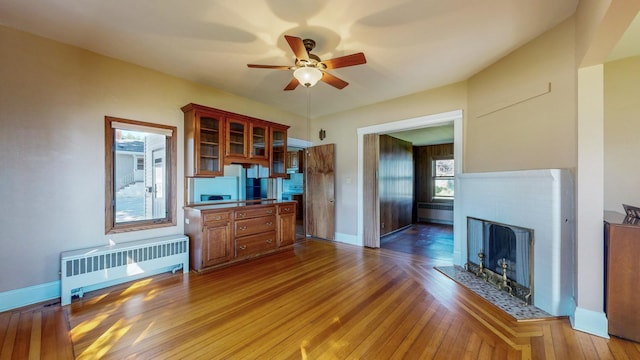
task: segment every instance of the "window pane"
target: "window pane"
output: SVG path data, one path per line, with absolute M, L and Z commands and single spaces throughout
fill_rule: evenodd
M 448 159 L 444 160 L 435 160 L 435 176 L 437 177 L 450 176 L 454 176 L 454 160 L 452 159 Z
M 435 197 L 453 197 L 454 195 L 454 180 L 452 179 L 436 179 L 435 182 Z
M 120 223 L 144 220 L 162 219 L 166 217 L 166 199 L 163 185 L 166 181 L 166 136 L 158 134 L 138 131 L 115 129 L 114 187 L 115 195 L 115 224 Z

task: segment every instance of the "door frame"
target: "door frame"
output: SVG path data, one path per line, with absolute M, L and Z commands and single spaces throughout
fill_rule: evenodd
M 166 179 L 167 170 L 166 165 L 166 153 L 165 148 L 157 148 L 151 150 L 151 185 L 152 189 L 151 194 L 151 219 L 166 217 Z M 159 159 L 160 168 L 162 171 L 160 182 L 162 201 L 158 201 L 158 180 L 157 167 L 156 163 Z M 157 214 L 159 210 L 163 213 L 161 215 Z
M 356 238 L 360 245 L 364 247 L 364 183 L 363 179 L 364 171 L 364 136 L 368 134 L 385 134 L 400 131 L 417 129 L 438 126 L 453 122 L 454 126 L 454 147 L 455 177 L 463 174 L 463 112 L 461 109 L 448 112 L 441 113 L 364 127 L 357 129 L 358 145 L 358 172 L 357 195 L 357 219 L 358 225 Z M 462 227 L 465 219 L 459 219 L 461 200 L 460 188 L 457 180 L 454 186 L 456 195 L 454 199 L 454 238 L 462 233 Z M 380 240 L 379 237 L 373 241 L 372 247 L 380 247 Z M 454 248 L 454 259 L 459 255 L 462 249 L 458 249 Z M 379 219 L 373 219 L 378 222 L 372 226 L 380 227 Z
M 307 190 L 308 186 L 307 184 L 307 180 L 306 161 L 305 165 L 302 171 L 304 176 L 303 191 L 303 204 L 298 204 L 298 206 L 304 205 L 301 210 L 302 212 L 303 234 L 305 238 L 308 237 L 307 218 L 306 205 Z M 306 150 L 309 147 L 313 146 L 313 142 L 305 140 L 296 138 L 288 137 L 287 140 L 287 147 Z M 282 193 L 283 189 L 282 180 L 280 180 L 280 184 L 278 191 L 277 198 L 282 198 Z

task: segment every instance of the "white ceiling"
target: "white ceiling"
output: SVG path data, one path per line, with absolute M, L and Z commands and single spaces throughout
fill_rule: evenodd
M 453 123 L 446 125 L 434 126 L 411 130 L 388 133 L 390 136 L 410 142 L 415 146 L 433 145 L 437 144 L 450 143 L 454 143 L 454 128 Z
M 220 89 L 312 118 L 359 107 L 464 80 L 574 14 L 578 0 L 398 0 L 326 0 L 322 1 L 300 0 L 202 0 L 176 1 L 126 0 L 0 0 L 0 24 L 29 32 Z M 313 39 L 318 43 L 314 52 L 324 60 L 363 51 L 368 64 L 331 70 L 332 74 L 350 83 L 344 90 L 338 90 L 322 82 L 309 89 L 301 87 L 289 92 L 282 91 L 292 77 L 290 70 L 249 69 L 246 63 L 285 65 L 293 65 L 294 57 L 284 38 L 284 34 Z M 310 111 L 307 115 L 307 90 L 310 97 Z

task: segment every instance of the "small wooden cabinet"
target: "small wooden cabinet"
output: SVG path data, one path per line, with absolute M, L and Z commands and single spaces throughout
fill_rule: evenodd
M 250 205 L 252 203 L 233 203 L 185 207 L 185 233 L 190 237 L 190 261 L 192 268 L 196 271 L 214 268 L 235 262 L 266 254 L 289 247 L 295 243 L 295 202 L 277 202 L 271 201 L 267 204 Z
M 232 258 L 232 230 L 231 226 L 232 218 L 232 212 L 229 210 L 215 210 L 199 211 L 191 209 L 185 209 L 185 216 L 186 221 L 185 228 L 185 232 L 190 236 L 190 261 L 192 268 L 198 271 L 204 268 L 227 262 Z
M 287 151 L 287 171 L 296 170 L 293 172 L 304 173 L 304 150 L 300 150 L 296 151 Z
M 290 169 L 298 169 L 298 160 L 299 156 L 298 155 L 298 151 L 288 151 L 287 154 L 287 168 Z
M 282 205 L 278 206 L 278 246 L 286 246 L 294 244 L 295 240 L 296 232 L 295 225 L 296 227 L 296 206 L 295 202 L 290 204 Z
M 608 330 L 609 334 L 635 341 L 640 343 L 640 303 L 637 299 L 637 292 L 640 281 L 640 263 L 638 257 L 640 253 L 640 223 L 633 218 L 627 218 L 622 214 L 611 212 L 605 212 L 605 223 L 605 310 L 608 320 Z

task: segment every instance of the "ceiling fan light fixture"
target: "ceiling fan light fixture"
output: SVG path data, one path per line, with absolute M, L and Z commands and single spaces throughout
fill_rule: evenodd
M 315 85 L 322 77 L 322 72 L 318 69 L 314 67 L 305 66 L 299 68 L 295 70 L 293 74 L 295 78 L 299 81 L 299 83 L 306 87 L 311 87 Z

